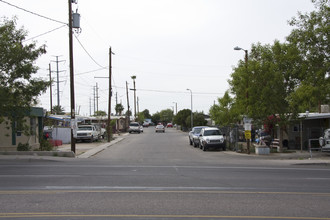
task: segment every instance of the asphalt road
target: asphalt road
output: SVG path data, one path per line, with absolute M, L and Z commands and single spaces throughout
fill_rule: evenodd
M 196 219 L 330 219 L 330 167 L 323 164 L 292 164 L 285 161 L 246 156 L 220 151 L 204 152 L 189 145 L 187 134 L 168 128 L 165 133 L 155 133 L 153 127 L 143 129 L 145 133 L 128 135 L 120 142 L 88 159 L 69 158 L 17 159 L 0 159 L 0 218 L 9 219 Z

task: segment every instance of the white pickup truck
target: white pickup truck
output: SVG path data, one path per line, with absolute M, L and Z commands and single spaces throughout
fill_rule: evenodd
M 324 132 L 324 136 L 319 138 L 319 141 L 322 151 L 330 151 L 330 127 L 328 130 L 327 128 Z
M 87 140 L 91 142 L 92 142 L 99 139 L 100 135 L 100 133 L 97 129 L 95 125 L 79 125 L 77 131 L 77 136 L 76 140 L 82 140 L 80 141 Z

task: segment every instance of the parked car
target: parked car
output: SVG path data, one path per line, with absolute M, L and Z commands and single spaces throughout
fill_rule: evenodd
M 140 124 L 137 122 L 131 122 L 129 126 L 128 131 L 129 133 L 133 133 L 134 132 L 139 133 L 141 132 L 140 128 Z
M 148 122 L 144 122 L 143 125 L 143 127 L 149 127 L 149 123 Z
M 168 128 L 172 128 L 173 126 L 173 124 L 171 123 L 167 123 L 166 127 Z
M 321 138 L 320 136 L 319 141 L 322 151 L 330 151 L 330 129 L 326 129 L 324 132 L 323 138 L 322 136 Z
M 156 134 L 158 132 L 163 132 L 164 134 L 165 130 L 165 127 L 161 124 L 160 124 L 156 126 L 155 130 Z
M 197 127 L 193 127 L 191 131 L 189 133 L 189 144 L 194 146 L 195 147 L 199 146 L 199 139 L 200 133 L 203 127 L 204 128 L 208 126 L 199 126 Z
M 225 151 L 226 149 L 226 145 L 224 137 L 218 128 L 207 127 L 202 129 L 200 134 L 199 141 L 199 145 L 202 150 L 205 151 L 211 148 L 215 148 L 220 149 L 220 148 Z
M 77 135 L 76 139 L 77 141 L 82 140 L 80 141 L 87 140 L 91 142 L 92 142 L 99 139 L 100 135 L 100 134 L 95 125 L 79 125 L 77 131 Z

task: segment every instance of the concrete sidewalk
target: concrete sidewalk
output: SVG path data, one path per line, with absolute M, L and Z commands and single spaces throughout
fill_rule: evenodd
M 73 158 L 71 157 L 80 158 L 88 158 L 109 147 L 119 142 L 124 139 L 124 138 L 128 133 L 117 135 L 116 133 L 113 137 L 115 139 L 110 142 L 101 141 L 103 142 L 84 143 L 76 143 L 76 153 L 71 152 L 71 144 L 66 144 L 59 146 L 55 147 L 53 151 L 16 151 L 4 152 L 0 152 L 0 157 L 5 158 L 18 158 L 22 157 L 27 158 L 34 157 L 32 158 L 41 157 L 58 157 Z
M 90 143 L 86 143 L 76 144 L 76 152 L 75 157 L 78 158 L 88 158 L 119 142 L 125 138 L 121 137 L 116 137 L 115 139 L 110 142 L 102 142 Z M 57 151 L 62 152 L 67 152 L 71 151 L 71 146 L 70 144 L 67 144 L 57 147 Z

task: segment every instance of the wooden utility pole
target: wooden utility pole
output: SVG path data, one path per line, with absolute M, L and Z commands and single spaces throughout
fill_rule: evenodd
M 72 18 L 72 0 L 68 0 L 69 10 L 69 47 L 70 67 L 70 88 L 71 108 L 71 122 L 72 124 L 75 119 L 75 105 L 74 86 L 74 75 L 73 56 L 73 36 L 72 25 L 73 27 Z M 71 151 L 75 153 L 76 153 L 75 139 L 73 135 L 73 130 L 71 127 Z
M 51 69 L 51 65 L 49 62 L 49 75 L 50 89 L 50 110 L 51 114 L 53 114 L 53 110 L 52 107 L 53 109 L 52 104 L 52 82 Z
M 126 129 L 130 122 L 130 115 L 129 114 L 130 110 L 129 101 L 128 88 L 128 84 L 126 80 L 126 87 L 127 101 L 127 110 L 126 119 L 127 117 L 126 121 L 127 125 L 125 129 Z
M 110 135 L 111 127 L 111 104 L 112 88 L 111 82 L 112 76 L 112 61 L 111 59 L 112 55 L 111 46 L 109 49 L 109 93 L 108 110 L 108 116 L 107 133 L 107 138 L 108 142 L 110 142 L 111 134 Z

